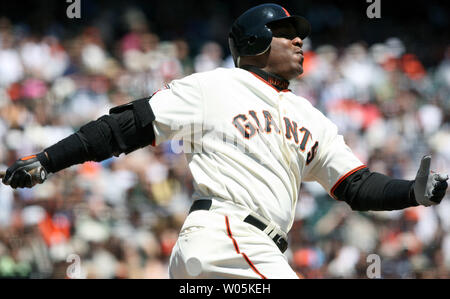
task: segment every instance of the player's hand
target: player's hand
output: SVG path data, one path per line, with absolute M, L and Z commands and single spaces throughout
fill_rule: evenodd
M 425 206 L 429 206 L 439 204 L 445 195 L 448 186 L 447 181 L 449 177 L 445 175 L 438 173 L 430 172 L 431 156 L 424 156 L 421 161 L 419 169 L 417 173 L 414 185 L 414 193 L 417 203 Z
M 30 188 L 37 184 L 41 184 L 46 180 L 47 176 L 47 172 L 38 159 L 36 155 L 25 157 L 18 160 L 10 167 L 7 169 L 2 181 L 6 185 L 10 185 L 13 189 L 20 188 Z

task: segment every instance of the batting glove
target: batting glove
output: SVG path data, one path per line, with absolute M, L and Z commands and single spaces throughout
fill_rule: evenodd
M 18 160 L 10 167 L 6 171 L 5 175 L 2 181 L 6 185 L 10 185 L 13 189 L 20 188 L 30 188 L 45 181 L 47 177 L 47 171 L 42 165 L 37 155 L 33 155 L 31 156 L 25 157 Z M 42 155 L 43 153 L 39 154 Z
M 449 179 L 448 175 L 442 175 L 444 174 L 430 172 L 431 156 L 424 156 L 421 161 L 419 169 L 417 173 L 414 185 L 414 193 L 417 203 L 425 206 L 429 206 L 439 204 L 445 195 L 448 186 L 447 181 Z

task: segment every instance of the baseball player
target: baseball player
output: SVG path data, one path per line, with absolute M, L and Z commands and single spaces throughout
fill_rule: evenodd
M 197 73 L 173 82 L 149 98 L 137 100 L 111 109 L 110 113 L 81 127 L 76 133 L 45 149 L 41 153 L 20 159 L 7 169 L 3 182 L 14 188 L 31 187 L 46 180 L 47 173 L 55 173 L 67 167 L 87 161 L 100 161 L 150 145 L 157 145 L 168 140 L 183 140 L 189 167 L 194 179 L 194 201 L 171 254 L 169 270 L 171 278 L 298 278 L 283 254 L 288 246 L 287 235 L 292 225 L 301 181 L 318 181 L 335 200 L 344 201 L 355 211 L 394 210 L 420 205 L 428 206 L 440 203 L 446 192 L 448 176 L 430 172 L 430 156 L 424 156 L 414 181 L 395 179 L 371 171 L 352 153 L 335 125 L 305 99 L 295 95 L 288 89 L 290 80 L 301 74 L 303 61 L 302 40 L 310 33 L 310 24 L 303 17 L 291 15 L 285 8 L 275 4 L 264 4 L 249 9 L 233 23 L 228 41 L 237 68 L 231 69 L 219 68 L 209 72 Z

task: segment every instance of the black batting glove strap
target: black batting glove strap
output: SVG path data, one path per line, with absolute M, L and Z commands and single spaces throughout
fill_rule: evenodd
M 36 155 L 38 160 L 48 173 L 50 173 L 50 161 L 46 153 L 45 152 L 41 152 Z
M 3 184 L 9 185 L 13 188 L 30 188 L 39 183 L 42 183 L 45 179 L 47 174 L 45 168 L 39 160 L 37 155 L 33 155 L 31 156 L 25 157 L 18 160 L 10 167 L 7 170 L 4 178 L 3 179 Z M 42 170 L 44 172 L 41 177 Z

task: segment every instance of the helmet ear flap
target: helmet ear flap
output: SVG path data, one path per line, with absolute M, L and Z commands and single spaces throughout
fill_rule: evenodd
M 270 46 L 272 39 L 272 31 L 266 26 L 262 26 L 264 27 L 252 30 L 253 34 L 247 34 L 243 36 L 236 46 L 239 51 L 240 56 L 254 56 L 259 55 L 265 52 Z
M 239 61 L 241 56 L 255 56 L 260 55 L 266 52 L 270 47 L 272 39 L 272 33 L 268 27 L 264 26 L 263 28 L 259 30 L 256 34 L 248 35 L 240 35 L 241 37 L 239 40 L 239 34 L 237 35 L 232 31 L 230 32 L 228 41 L 231 54 L 232 54 L 233 60 L 236 67 L 239 67 Z
M 248 46 L 246 50 L 246 55 L 251 56 L 261 55 L 267 51 L 271 44 L 273 35 L 271 30 L 266 26 L 264 24 L 259 30 L 255 30 L 256 33 L 251 35 L 248 39 Z
M 253 36 L 250 36 L 248 40 L 248 44 L 251 46 L 252 45 L 256 42 L 257 38 L 255 35 L 251 35 Z

